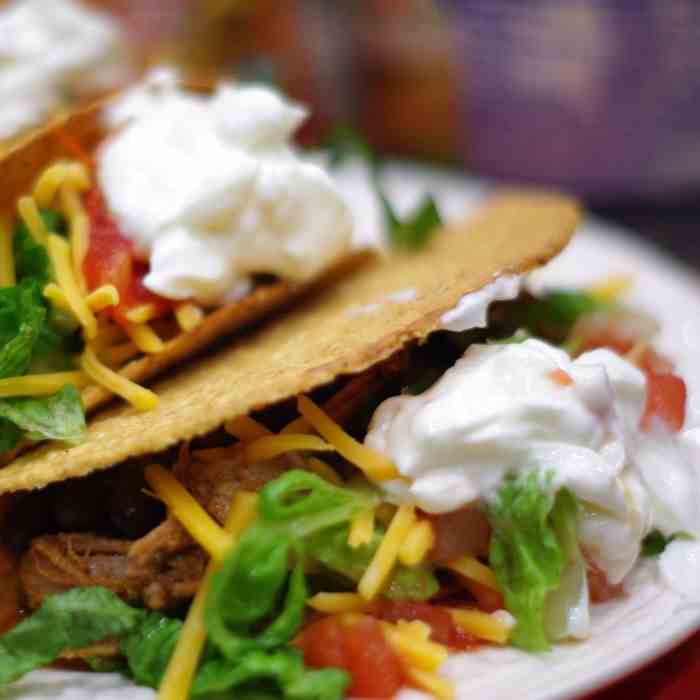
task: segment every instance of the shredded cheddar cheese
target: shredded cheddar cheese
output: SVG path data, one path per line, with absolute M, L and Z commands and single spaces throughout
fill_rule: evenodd
M 251 442 L 257 439 L 274 434 L 263 425 L 248 415 L 243 415 L 224 422 L 224 428 L 228 433 L 242 442 Z
M 97 334 L 97 321 L 80 291 L 74 275 L 70 259 L 70 252 L 68 244 L 64 239 L 55 234 L 50 234 L 48 238 L 48 248 L 58 283 L 65 294 L 69 306 L 72 312 L 84 328 L 85 335 L 89 339 L 95 338 Z
M 137 324 L 142 324 L 154 319 L 156 314 L 156 308 L 154 304 L 150 303 L 146 303 L 134 307 L 125 312 L 125 317 L 130 323 Z
M 408 631 L 405 627 L 383 623 L 382 625 L 385 636 L 390 645 L 405 661 L 407 666 L 431 673 L 437 671 L 448 655 L 447 648 L 428 639 L 421 639 L 412 631 Z
M 85 373 L 78 371 L 67 371 L 54 373 L 27 375 L 0 379 L 0 398 L 27 396 L 46 396 L 56 393 L 65 386 L 71 384 L 77 387 L 85 386 L 88 382 L 88 378 Z
M 205 314 L 204 310 L 199 306 L 193 303 L 185 303 L 177 306 L 175 310 L 175 317 L 180 329 L 184 332 L 190 332 L 194 330 L 200 325 L 204 318 Z
M 357 515 L 351 520 L 348 541 L 348 545 L 354 549 L 371 542 L 375 527 L 375 510 L 371 509 L 362 512 Z
M 145 354 L 158 354 L 164 350 L 165 344 L 150 326 L 145 323 L 129 323 L 125 324 L 124 329 L 127 335 L 136 346 Z
M 119 305 L 120 297 L 117 289 L 114 285 L 108 284 L 96 289 L 87 295 L 86 300 L 88 305 L 93 312 L 98 312 L 107 308 Z
M 66 181 L 72 185 L 78 192 L 83 192 L 89 189 L 91 183 L 88 170 L 84 164 L 77 161 L 67 163 L 65 177 Z
M 144 411 L 153 409 L 158 403 L 158 398 L 156 394 L 149 390 L 134 383 L 105 366 L 98 359 L 93 349 L 88 345 L 81 357 L 81 365 L 84 371 L 97 383 L 105 387 L 115 394 L 123 398 L 134 406 L 137 410 Z
M 4 219 L 0 219 L 0 287 L 13 287 L 16 283 L 15 264 L 13 250 L 13 232 L 11 228 Z
M 378 595 L 396 563 L 401 546 L 416 519 L 414 506 L 405 504 L 399 507 L 386 532 L 369 566 L 363 575 L 358 585 L 358 592 L 368 601 L 373 599 Z
M 118 290 L 112 285 L 105 285 L 100 287 L 88 295 L 85 300 L 91 311 L 96 312 L 115 305 L 119 304 L 119 297 Z M 44 296 L 55 306 L 61 310 L 68 313 L 73 313 L 66 294 L 63 289 L 54 283 L 48 283 L 43 291 Z M 102 335 L 101 329 L 98 329 L 98 335 Z
M 33 192 L 33 196 L 36 202 L 39 207 L 49 207 L 56 196 L 66 178 L 67 172 L 67 165 L 62 162 L 57 162 L 45 169 L 40 175 L 35 185 Z
M 218 569 L 218 563 L 213 559 L 208 566 L 204 577 L 190 608 L 180 633 L 176 647 L 170 659 L 158 693 L 159 700 L 187 700 L 190 695 L 190 690 L 206 639 L 206 628 L 204 622 L 204 610 L 211 579 Z M 249 492 L 239 492 L 235 497 L 230 509 L 224 529 L 231 537 L 231 547 L 233 547 L 241 535 L 255 518 L 257 506 L 257 495 Z
M 283 454 L 296 451 L 333 451 L 334 447 L 315 435 L 301 435 L 289 434 L 287 435 L 273 435 L 261 437 L 246 446 L 245 454 L 248 462 L 258 462 L 268 460 Z
M 19 214 L 26 226 L 30 234 L 36 243 L 45 246 L 48 239 L 48 233 L 33 196 L 24 196 L 19 198 L 17 206 Z
M 145 471 L 145 477 L 149 485 L 157 496 L 165 503 L 169 510 L 188 532 L 215 560 L 222 561 L 232 542 L 232 538 L 219 526 L 173 474 L 159 465 L 154 464 L 147 467 Z
M 435 543 L 435 536 L 433 528 L 431 524 L 428 520 L 422 519 L 414 524 L 403 543 L 399 552 L 399 559 L 405 566 L 414 566 L 422 562 Z
M 415 620 L 411 621 L 405 620 L 398 620 L 395 626 L 405 634 L 411 636 L 416 639 L 426 641 L 430 639 L 431 635 L 431 629 L 428 624 L 420 620 Z
M 298 396 L 298 403 L 299 411 L 306 421 L 346 459 L 364 472 L 367 477 L 374 481 L 382 481 L 400 477 L 393 463 L 383 455 L 367 447 L 353 438 L 348 434 L 319 407 L 315 403 L 305 396 Z
M 465 609 L 453 608 L 448 610 L 453 620 L 457 625 L 478 638 L 483 640 L 502 645 L 507 643 L 510 635 L 510 629 L 504 622 L 494 615 L 475 609 Z
M 447 680 L 434 673 L 430 673 L 410 666 L 405 670 L 411 683 L 418 688 L 431 694 L 438 700 L 454 700 L 455 696 L 455 690 L 452 684 Z
M 490 568 L 473 557 L 469 556 L 464 556 L 448 563 L 446 567 L 465 577 L 483 585 L 493 590 L 500 591 L 496 576 Z
M 346 613 L 363 612 L 368 606 L 367 602 L 361 595 L 354 593 L 327 593 L 321 592 L 313 596 L 307 600 L 307 605 L 318 612 L 332 615 Z

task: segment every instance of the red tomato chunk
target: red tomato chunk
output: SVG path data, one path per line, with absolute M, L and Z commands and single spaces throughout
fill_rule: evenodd
M 364 617 L 356 621 L 346 623 L 337 617 L 327 617 L 313 623 L 303 630 L 298 644 L 303 650 L 306 663 L 312 667 L 321 668 L 331 667 L 345 669 L 352 677 L 351 685 L 347 692 L 348 696 L 362 698 L 392 698 L 404 684 L 404 674 L 401 661 L 386 640 L 379 621 Z
M 105 284 L 112 284 L 117 288 L 121 302 L 115 307 L 104 311 L 120 323 L 126 323 L 125 313 L 128 309 L 141 304 L 150 303 L 156 305 L 156 315 L 161 315 L 173 307 L 172 302 L 154 294 L 143 286 L 143 277 L 148 273 L 148 264 L 138 258 L 133 244 L 120 230 L 108 211 L 102 195 L 98 188 L 94 187 L 85 194 L 84 203 L 90 222 L 89 246 L 83 267 L 88 289 L 93 290 Z

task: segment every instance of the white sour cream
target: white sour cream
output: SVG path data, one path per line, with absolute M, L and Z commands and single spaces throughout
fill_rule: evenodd
M 385 400 L 375 412 L 366 443 L 390 457 L 410 483 L 390 482 L 385 487 L 395 500 L 410 500 L 429 513 L 449 512 L 473 501 L 493 499 L 506 474 L 534 470 L 552 471 L 555 487 L 569 487 L 590 511 L 582 529 L 583 544 L 612 582 L 621 581 L 637 559 L 640 541 L 651 525 L 647 502 L 634 462 L 634 435 L 646 401 L 645 376 L 635 367 L 609 350 L 595 350 L 572 361 L 565 352 L 533 338 L 517 345 L 472 345 L 460 360 L 432 387 L 419 396 L 402 395 Z M 571 384 L 561 384 L 562 370 L 571 380 Z
M 501 275 L 477 291 L 464 295 L 454 308 L 444 313 L 441 319 L 443 329 L 456 332 L 465 331 L 474 328 L 483 328 L 487 326 L 488 310 L 493 302 L 515 299 L 519 295 L 522 284 L 521 275 Z
M 0 10 L 0 139 L 10 138 L 22 131 L 39 124 L 68 97 L 109 89 L 124 81 L 130 74 L 130 64 L 126 42 L 117 23 L 107 15 L 88 8 L 72 0 L 16 0 Z
M 150 271 L 143 282 L 152 292 L 173 299 L 193 298 L 211 306 L 239 296 L 253 273 L 268 273 L 294 280 L 309 280 L 348 249 L 352 232 L 352 214 L 327 173 L 318 166 L 304 160 L 290 147 L 290 139 L 308 112 L 267 87 L 222 84 L 212 96 L 188 94 L 179 89 L 173 74 L 162 73 L 124 96 L 106 115 L 112 127 L 121 125 L 116 134 L 101 147 L 98 154 L 98 178 L 110 208 L 123 231 L 150 260 Z

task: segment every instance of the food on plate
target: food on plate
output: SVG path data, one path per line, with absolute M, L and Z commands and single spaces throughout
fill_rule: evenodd
M 164 70 L 127 92 L 57 122 L 2 159 L 0 255 L 0 460 L 9 461 L 17 445 L 51 438 L 76 443 L 85 435 L 84 411 L 92 411 L 116 394 L 140 410 L 150 410 L 158 403 L 157 395 L 139 384 L 213 342 L 285 305 L 327 275 L 361 262 L 361 256 L 351 252 L 352 215 L 329 174 L 294 151 L 289 140 L 306 116 L 306 110 L 264 86 L 222 84 L 211 94 L 185 92 L 171 73 Z
M 670 583 L 684 572 L 670 551 L 700 534 L 697 506 L 700 487 L 691 436 L 685 431 L 685 386 L 670 360 L 654 349 L 654 320 L 619 303 L 620 280 L 583 291 L 527 292 L 523 275 L 556 255 L 567 243 L 579 219 L 575 203 L 555 195 L 512 193 L 493 198 L 469 221 L 436 233 L 423 250 L 375 260 L 271 324 L 157 386 L 161 404 L 147 415 L 121 408 L 94 420 L 85 443 L 67 449 L 45 446 L 0 471 L 0 493 L 37 489 L 11 498 L 3 529 L 12 536 L 5 569 L 12 596 L 5 613 L 9 630 L 0 640 L 0 684 L 61 658 L 81 659 L 93 669 L 118 668 L 139 684 L 157 688 L 163 700 L 220 693 L 301 699 L 390 698 L 407 685 L 441 698 L 455 698 L 456 688 L 439 670 L 449 654 L 508 644 L 533 654 L 590 635 L 591 606 L 625 596 L 625 583 L 643 556 L 656 556 Z M 17 599 L 30 609 L 18 623 Z
M 0 112 L 0 153 L 31 131 L 68 108 L 86 100 L 93 99 L 125 84 L 134 74 L 135 64 L 125 36 L 116 19 L 77 0 L 13 0 L 0 6 L 0 35 L 3 39 L 0 49 L 0 97 L 3 106 Z

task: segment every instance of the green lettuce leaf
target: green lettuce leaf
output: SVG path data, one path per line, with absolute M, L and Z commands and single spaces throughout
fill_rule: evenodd
M 83 406 L 80 394 L 74 386 L 68 385 L 52 396 L 44 397 L 22 397 L 0 400 L 0 418 L 12 423 L 24 438 L 34 441 L 48 439 L 59 440 L 71 443 L 77 443 L 84 439 L 86 432 L 86 424 Z M 0 436 L 0 446 L 2 441 Z
M 109 637 L 121 636 L 133 629 L 139 624 L 144 613 L 126 604 L 110 590 L 99 587 L 76 588 L 61 594 L 48 597 L 36 612 L 0 638 L 0 687 L 11 683 L 30 671 L 41 667 L 54 661 L 63 651 L 82 648 L 101 641 Z
M 279 526 L 288 534 L 297 539 L 306 537 L 322 529 L 350 520 L 357 514 L 376 507 L 380 500 L 376 492 L 368 488 L 362 489 L 342 488 L 333 485 L 310 472 L 299 470 L 292 470 L 267 484 L 260 494 L 259 510 L 261 519 L 270 526 Z
M 367 545 L 353 548 L 348 545 L 349 525 L 341 525 L 318 532 L 306 541 L 306 550 L 308 555 L 329 569 L 354 582 L 359 581 L 369 565 L 380 543 L 384 533 L 380 529 L 375 532 L 371 542 Z M 430 566 L 423 565 L 408 567 L 400 565 L 394 570 L 383 594 L 390 599 L 405 600 L 426 600 L 438 593 L 439 585 Z
M 307 591 L 302 561 L 298 549 L 296 553 L 298 562 L 289 576 L 289 561 L 294 549 L 292 538 L 276 530 L 259 525 L 251 528 L 244 534 L 235 550 L 212 579 L 205 609 L 205 621 L 211 641 L 226 658 L 234 661 L 246 652 L 258 649 L 270 650 L 285 644 L 292 639 L 302 624 Z M 268 624 L 260 629 L 262 620 Z
M 490 551 L 490 562 L 505 596 L 506 608 L 517 618 L 511 639 L 514 645 L 530 651 L 544 651 L 549 649 L 551 640 L 547 633 L 545 620 L 549 595 L 560 588 L 563 572 L 569 563 L 575 562 L 577 554 L 578 505 L 574 496 L 565 490 L 560 490 L 556 497 L 552 495 L 551 476 L 541 477 L 537 472 L 507 478 L 500 489 L 497 498 L 489 507 L 489 520 L 493 530 Z
M 227 692 L 240 687 L 249 686 L 247 692 L 254 692 L 251 686 L 257 686 L 266 681 L 274 683 L 279 693 L 271 696 L 291 700 L 341 700 L 349 683 L 349 679 L 346 673 L 335 669 L 311 670 L 305 667 L 301 652 L 290 648 L 277 650 L 273 652 L 253 651 L 245 655 L 234 664 L 222 659 L 211 660 L 204 663 L 193 684 L 192 692 L 194 696 Z M 229 697 L 241 697 L 238 692 Z
M 32 283 L 21 283 L 15 287 L 0 290 L 0 338 L 4 346 L 0 349 L 0 378 L 22 376 L 28 368 L 35 348 L 41 337 L 46 316 L 46 308 L 37 296 L 37 286 Z
M 155 612 L 148 613 L 141 611 L 141 616 L 137 623 L 122 636 L 120 644 L 121 650 L 126 658 L 129 672 L 132 678 L 140 684 L 155 688 L 158 687 L 166 671 L 171 656 L 176 646 L 182 627 L 182 620 L 167 617 Z

